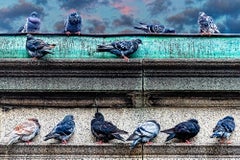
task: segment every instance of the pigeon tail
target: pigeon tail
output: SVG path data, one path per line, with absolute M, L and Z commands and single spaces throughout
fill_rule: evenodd
M 104 52 L 109 51 L 115 48 L 112 47 L 114 46 L 108 45 L 96 45 L 98 46 L 97 49 L 98 52 Z
M 113 134 L 112 134 L 115 138 L 124 142 L 125 141 L 124 138 L 117 133 Z
M 46 55 L 47 54 L 54 54 L 54 53 L 48 50 L 43 50 L 45 51 L 40 52 L 44 55 L 40 57 L 42 57 Z
M 55 138 L 59 136 L 58 134 L 49 134 L 45 136 L 44 141 L 46 141 L 50 139 Z
M 18 141 L 20 137 L 19 135 L 16 135 L 12 137 L 11 138 L 7 145 L 11 145 L 17 142 L 18 142 Z
M 140 26 L 134 26 L 134 29 L 137 29 L 145 31 L 145 32 L 149 32 L 149 26 L 147 24 L 140 22 L 139 21 Z
M 141 30 L 147 33 L 149 32 L 149 29 L 138 26 L 134 26 L 134 30 L 135 29 Z
M 171 133 L 167 138 L 165 141 L 165 142 L 169 141 L 174 138 L 175 138 L 175 133 Z
M 141 136 L 139 136 L 135 134 L 131 134 L 126 140 L 127 141 L 131 141 L 139 138 Z
M 174 138 L 175 138 L 174 128 L 170 128 L 172 129 L 169 129 L 161 131 L 161 132 L 169 134 L 169 135 L 166 140 L 165 142 L 166 142 Z
M 118 129 L 117 132 L 119 134 L 128 134 L 128 132 L 123 130 Z
M 171 129 L 167 129 L 162 131 L 161 132 L 165 133 L 170 134 L 174 133 L 174 128 L 169 128 Z
M 136 145 L 140 142 L 141 138 L 139 138 L 134 141 L 133 142 L 130 147 L 131 150 L 135 148 Z

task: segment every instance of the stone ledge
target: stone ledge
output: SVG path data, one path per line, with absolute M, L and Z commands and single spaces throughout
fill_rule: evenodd
M 116 92 L 103 92 L 105 91 L 99 92 L 72 92 L 67 92 L 0 92 L 0 103 L 3 108 L 7 108 L 24 107 L 28 108 L 31 107 L 44 107 L 67 108 L 71 108 L 78 107 L 76 108 L 105 107 L 109 108 L 114 107 L 116 108 L 121 107 L 127 107 L 142 106 L 141 93 L 136 92 L 132 91 L 124 92 L 120 91 Z
M 66 78 L 75 77 L 97 77 L 101 78 L 102 77 L 114 78 L 133 77 L 131 78 L 138 77 L 142 77 L 142 64 L 141 59 L 130 59 L 130 62 L 127 62 L 122 59 L 57 59 L 41 60 L 35 61 L 30 59 L 0 59 L 0 77 L 68 77 Z
M 230 59 L 226 60 L 216 59 L 144 59 L 143 61 L 144 77 L 240 77 L 240 60 L 238 59 Z
M 27 155 L 31 154 L 38 155 L 114 155 L 129 156 L 150 155 L 168 156 L 185 155 L 192 156 L 196 155 L 225 156 L 233 156 L 240 157 L 240 144 L 228 145 L 210 144 L 202 145 L 174 144 L 159 145 L 159 144 L 148 145 L 144 145 L 143 148 L 139 144 L 134 150 L 130 151 L 129 146 L 131 144 L 123 144 L 117 143 L 119 144 L 105 144 L 97 145 L 93 144 L 79 145 L 14 145 L 12 146 L 0 145 L 0 155 Z

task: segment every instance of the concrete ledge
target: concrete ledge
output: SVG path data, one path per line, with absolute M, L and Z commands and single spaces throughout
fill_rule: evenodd
M 180 107 L 184 107 L 188 106 L 195 107 L 198 105 L 205 106 L 239 106 L 240 77 L 240 60 L 222 60 L 178 59 L 170 59 L 166 60 L 156 59 L 130 59 L 130 63 L 120 59 L 84 59 L 86 60 L 77 59 L 73 60 L 69 59 L 57 59 L 45 61 L 33 61 L 30 59 L 0 59 L 0 103 L 4 106 L 39 106 L 54 107 L 58 106 L 62 107 L 66 106 L 73 107 L 87 107 L 96 106 L 96 102 L 103 107 L 128 107 L 165 106 Z
M 110 108 L 115 107 L 120 107 L 124 108 L 127 107 L 142 106 L 141 93 L 135 92 L 120 92 L 122 91 L 114 92 L 72 92 L 67 92 L 0 92 L 0 104 L 4 109 L 20 107 L 27 107 L 25 108 L 32 107 L 30 108 L 36 107 L 36 108 L 40 107 L 44 107 L 67 108 L 71 108 L 78 107 L 76 108 L 102 107 L 106 107 Z
M 145 103 L 146 106 L 150 107 L 171 107 L 175 108 L 184 107 L 191 107 L 195 108 L 202 107 L 219 107 L 219 106 L 227 108 L 232 107 L 239 107 L 240 105 L 240 92 L 238 91 L 161 91 L 146 91 L 144 97 L 146 98 Z
M 184 159 L 197 158 L 204 158 L 208 159 L 215 158 L 240 158 L 240 145 L 188 145 L 184 144 L 170 145 L 160 145 L 156 144 L 152 145 L 144 145 L 143 148 L 140 146 L 131 151 L 129 149 L 129 145 L 125 144 L 116 144 L 92 145 L 87 145 L 18 145 L 10 146 L 0 145 L 0 157 L 2 158 L 6 157 L 11 158 L 18 156 L 29 157 L 34 158 L 39 157 L 48 158 L 54 155 L 59 158 L 73 157 L 70 159 L 76 159 L 82 156 L 86 156 L 88 159 L 95 158 L 110 158 L 110 157 L 127 159 L 134 158 L 140 159 L 143 158 L 180 158 Z

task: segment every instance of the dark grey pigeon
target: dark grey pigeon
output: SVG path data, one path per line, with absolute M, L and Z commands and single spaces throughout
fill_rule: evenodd
M 175 33 L 175 29 L 171 28 L 167 28 L 163 25 L 159 24 L 149 24 L 141 23 L 140 21 L 139 25 L 140 23 L 140 26 L 136 26 L 133 28 L 140 30 L 141 30 L 147 33 Z
M 187 143 L 190 143 L 190 138 L 192 138 L 197 135 L 200 130 L 200 127 L 197 120 L 195 119 L 190 119 L 190 120 L 183 122 L 182 122 L 178 124 L 174 127 L 173 128 L 161 131 L 162 132 L 169 134 L 165 142 L 166 142 L 174 138 L 180 139 L 181 140 Z
M 216 24 L 214 24 L 212 17 L 207 15 L 205 12 L 199 12 L 198 22 L 199 26 L 199 32 L 203 34 L 207 34 L 220 33 L 220 32 L 217 27 Z
M 21 26 L 18 30 L 18 32 L 27 33 L 38 33 L 40 30 L 41 21 L 39 17 L 37 12 L 32 12 L 28 18 L 27 19 L 25 25 Z
M 127 140 L 128 141 L 133 141 L 130 148 L 132 149 L 139 143 L 147 143 L 149 142 L 156 137 L 159 133 L 160 129 L 160 125 L 154 120 L 149 120 L 139 125 L 135 130 L 132 135 L 131 134 Z
M 78 13 L 74 12 L 70 14 L 67 18 L 64 24 L 64 33 L 69 34 L 67 35 L 72 34 L 80 34 L 81 32 L 81 21 L 82 23 L 81 17 Z
M 231 116 L 227 116 L 217 122 L 217 124 L 213 130 L 213 133 L 211 137 L 209 138 L 218 138 L 220 139 L 220 143 L 225 143 L 226 138 L 228 140 L 230 137 L 232 133 L 235 129 L 235 125 L 234 118 Z M 232 143 L 229 141 L 227 141 L 227 143 Z
M 56 125 L 52 130 L 50 133 L 45 136 L 44 141 L 46 141 L 50 139 L 55 139 L 60 141 L 64 144 L 68 143 L 67 142 L 73 134 L 75 130 L 75 124 L 73 115 L 66 115 L 63 120 Z
M 129 61 L 129 59 L 128 57 L 134 53 L 135 52 L 136 52 L 139 46 L 139 44 L 142 44 L 142 41 L 139 39 L 135 39 L 128 41 L 124 40 L 120 41 L 116 41 L 109 44 L 106 44 L 98 45 L 97 50 L 99 52 L 109 52 L 120 57 L 122 57 L 127 61 Z
M 26 47 L 26 49 L 28 53 L 32 58 L 39 59 L 46 55 L 47 54 L 53 54 L 53 53 L 49 51 L 54 48 L 57 45 L 55 44 L 51 44 L 47 43 L 40 39 L 35 39 L 31 34 L 27 34 Z
M 92 134 L 96 137 L 97 141 L 100 143 L 104 142 L 105 143 L 109 142 L 110 140 L 117 139 L 123 141 L 124 141 L 124 138 L 119 134 L 127 134 L 129 133 L 125 131 L 117 128 L 115 125 L 110 122 L 104 120 L 104 116 L 100 112 L 96 112 L 94 118 L 91 122 L 91 130 Z

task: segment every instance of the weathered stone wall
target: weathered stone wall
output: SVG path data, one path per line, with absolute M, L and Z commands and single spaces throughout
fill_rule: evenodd
M 239 106 L 240 100 L 239 85 L 240 61 L 236 60 L 159 60 L 149 59 L 124 61 L 120 59 L 108 60 L 51 60 L 47 61 L 15 60 L 0 60 L 0 104 L 3 109 L 0 114 L 1 118 L 0 128 L 2 139 L 0 147 L 0 159 L 39 159 L 43 158 L 48 159 L 109 159 L 113 158 L 118 159 L 157 159 L 189 159 L 193 158 L 206 159 L 236 159 L 240 158 L 239 143 Z M 162 129 L 166 129 L 190 118 L 198 119 L 201 129 L 198 135 L 193 140 L 191 145 L 177 143 L 165 144 L 166 134 L 162 133 L 155 139 L 153 145 L 140 145 L 130 153 L 129 147 L 130 142 L 111 141 L 110 144 L 97 145 L 90 131 L 90 122 L 97 109 L 105 115 L 106 120 L 111 121 L 119 127 L 131 133 L 139 123 L 153 118 L 160 123 Z M 21 144 L 6 146 L 4 137 L 15 125 L 29 117 L 37 117 L 42 125 L 40 135 L 36 137 L 31 145 Z M 69 112 L 74 115 L 77 128 L 75 133 L 67 145 L 57 144 L 55 140 L 43 141 L 43 137 Z M 228 145 L 219 145 L 216 140 L 209 138 L 217 121 L 227 115 L 234 116 L 237 127 L 231 138 L 232 144 Z M 126 139 L 128 135 L 123 135 Z

